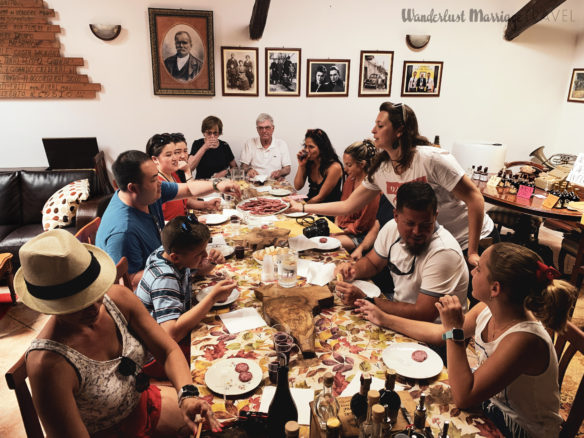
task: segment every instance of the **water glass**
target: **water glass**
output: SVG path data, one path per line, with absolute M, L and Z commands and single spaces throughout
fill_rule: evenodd
M 278 282 L 279 286 L 286 288 L 294 287 L 297 282 L 297 275 L 298 253 L 295 251 L 290 250 L 286 253 L 280 254 L 277 255 L 278 274 Z
M 230 219 L 230 225 L 232 234 L 232 238 L 233 237 L 239 236 L 240 232 L 241 220 L 238 215 L 232 215 Z
M 240 181 L 244 180 L 245 176 L 245 173 L 243 169 L 237 168 L 232 168 L 231 171 L 231 177 L 233 181 Z

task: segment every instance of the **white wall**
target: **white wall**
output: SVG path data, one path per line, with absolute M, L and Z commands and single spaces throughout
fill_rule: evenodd
M 576 37 L 561 25 L 535 25 L 511 43 L 503 40 L 504 23 L 403 23 L 401 8 L 413 7 L 419 12 L 468 10 L 469 2 L 462 0 L 433 1 L 339 0 L 275 0 L 271 2 L 267 25 L 261 40 L 251 41 L 247 30 L 254 0 L 176 0 L 172 1 L 114 0 L 47 0 L 47 4 L 59 13 L 52 23 L 62 26 L 62 54 L 69 57 L 82 56 L 87 65 L 79 70 L 104 87 L 95 100 L 0 100 L 0 116 L 2 131 L 0 167 L 41 166 L 46 164 L 41 137 L 96 136 L 110 163 L 121 151 L 132 148 L 143 149 L 147 139 L 156 132 L 184 132 L 190 142 L 200 136 L 200 121 L 210 113 L 219 116 L 224 122 L 224 139 L 230 143 L 237 158 L 245 138 L 255 135 L 254 122 L 258 112 L 272 113 L 276 124 L 275 135 L 285 139 L 294 154 L 307 128 L 320 127 L 328 133 L 339 153 L 351 142 L 368 136 L 382 98 L 357 98 L 357 87 L 360 49 L 395 51 L 391 101 L 405 101 L 418 114 L 421 133 L 432 139 L 437 133 L 446 149 L 455 141 L 466 139 L 498 141 L 508 144 L 508 159 L 524 159 L 535 146 L 548 145 L 551 152 L 577 140 L 575 119 L 581 120 L 583 104 L 565 104 L 567 87 L 576 49 Z M 153 91 L 147 7 L 214 10 L 216 97 L 154 96 Z M 220 50 L 221 45 L 251 46 L 260 48 L 260 97 L 221 97 Z M 264 97 L 264 47 L 302 47 L 302 97 Z M 351 59 L 349 98 L 306 98 L 306 58 L 330 58 Z M 440 98 L 400 98 L 403 60 L 444 61 L 444 76 Z M 117 40 L 108 43 L 94 38 L 88 27 L 88 23 L 121 23 L 124 29 Z M 472 6 L 490 12 L 514 13 L 526 0 L 474 0 Z M 416 53 L 406 47 L 404 40 L 407 33 L 432 34 L 432 39 L 426 49 Z M 584 58 L 584 44 L 580 42 L 578 50 Z

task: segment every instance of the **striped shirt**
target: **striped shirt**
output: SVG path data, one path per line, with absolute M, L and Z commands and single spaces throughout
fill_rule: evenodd
M 188 267 L 182 270 L 177 269 L 171 262 L 163 258 L 162 255 L 164 250 L 162 246 L 154 251 L 147 259 L 145 270 L 141 280 L 135 292 L 150 313 L 159 324 L 171 320 L 177 319 L 191 308 L 191 294 L 192 288 L 190 278 L 191 271 Z

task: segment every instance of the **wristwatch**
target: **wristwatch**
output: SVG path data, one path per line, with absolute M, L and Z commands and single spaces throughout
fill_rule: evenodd
M 197 387 L 191 384 L 182 387 L 180 391 L 178 393 L 178 405 L 180 406 L 182 401 L 186 398 L 191 398 L 200 396 L 199 395 L 199 391 Z
M 454 328 L 442 334 L 442 339 L 445 340 L 451 339 L 456 342 L 463 342 L 465 339 L 463 330 L 459 328 Z
M 375 302 L 374 298 L 367 296 L 363 298 L 364 300 L 368 301 L 373 304 L 375 304 Z
M 214 191 L 219 191 L 217 186 L 220 181 L 219 179 L 213 179 L 212 182 L 212 186 Z

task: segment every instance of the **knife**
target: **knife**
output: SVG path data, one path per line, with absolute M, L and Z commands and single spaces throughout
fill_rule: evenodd
M 400 409 L 407 423 L 407 425 L 412 425 L 413 423 L 411 418 L 406 408 L 402 406 Z

